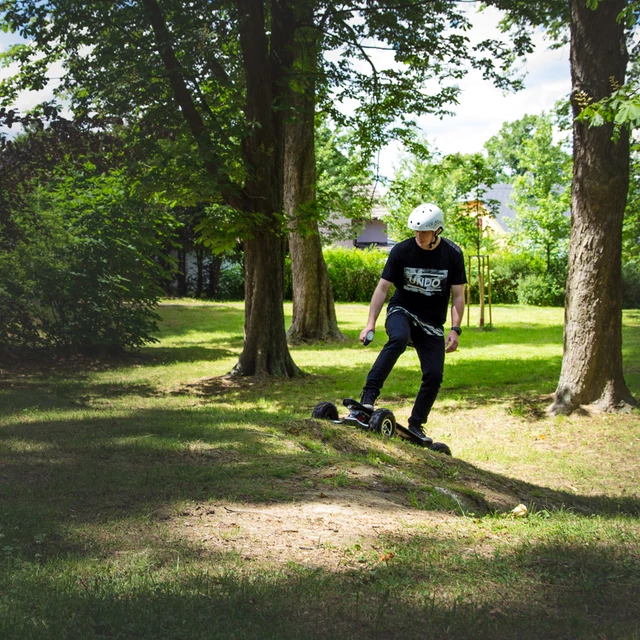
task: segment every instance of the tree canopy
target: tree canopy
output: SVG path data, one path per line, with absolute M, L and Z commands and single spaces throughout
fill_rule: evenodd
M 283 237 L 285 227 L 286 135 L 308 104 L 316 104 L 338 123 L 355 125 L 359 147 L 369 153 L 390 138 L 410 135 L 412 114 L 443 113 L 458 93 L 455 83 L 470 65 L 483 70 L 484 76 L 504 87 L 518 83 L 507 74 L 515 54 L 526 52 L 530 42 L 523 36 L 509 44 L 487 40 L 470 47 L 467 35 L 471 21 L 461 5 L 450 2 L 406 3 L 399 0 L 334 4 L 320 0 L 298 2 L 245 0 L 212 4 L 206 1 L 143 0 L 139 3 L 17 0 L 0 2 L 2 27 L 20 34 L 27 41 L 10 48 L 4 59 L 20 61 L 20 72 L 0 85 L 5 105 L 21 90 L 42 87 L 49 81 L 48 70 L 56 62 L 65 69 L 55 91 L 58 99 L 64 99 L 78 120 L 119 118 L 126 127 L 132 157 L 151 161 L 144 177 L 163 192 L 185 196 L 188 189 L 198 198 L 234 210 L 234 224 L 244 238 L 247 296 L 246 341 L 238 372 L 255 374 L 293 374 L 296 370 L 286 349 L 281 309 Z M 275 328 L 269 335 L 261 331 L 265 320 Z M 373 57 L 374 50 L 386 56 L 382 65 Z M 349 116 L 343 107 L 346 103 L 355 105 Z M 312 91 L 314 100 L 297 100 Z M 308 57 L 305 46 L 319 53 Z M 288 166 L 301 167 L 306 160 Z

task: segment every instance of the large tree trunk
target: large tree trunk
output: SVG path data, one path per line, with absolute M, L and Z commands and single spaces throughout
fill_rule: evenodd
M 280 18 L 285 0 L 273 0 L 271 4 L 271 42 L 267 35 L 263 0 L 236 0 L 240 23 L 240 39 L 245 73 L 246 103 L 245 114 L 249 131 L 242 144 L 242 153 L 247 175 L 242 193 L 239 197 L 228 178 L 221 174 L 211 147 L 208 129 L 198 110 L 179 60 L 173 48 L 171 35 L 157 0 L 141 0 L 155 34 L 159 53 L 163 61 L 174 96 L 201 152 L 207 169 L 221 190 L 226 201 L 253 222 L 252 236 L 245 240 L 245 341 L 243 351 L 232 373 L 250 376 L 291 376 L 300 372 L 292 360 L 287 346 L 283 311 L 284 281 L 284 234 L 281 222 L 283 210 L 283 154 L 281 110 L 277 108 L 282 87 L 281 60 L 292 36 Z
M 244 349 L 232 373 L 240 375 L 291 377 L 301 373 L 289 354 L 284 327 L 283 295 L 284 287 L 284 257 L 285 241 L 281 234 L 265 231 L 245 241 L 245 336 Z
M 239 375 L 264 376 L 292 376 L 301 373 L 290 356 L 286 340 L 283 306 L 284 288 L 284 234 L 280 218 L 283 211 L 283 186 L 284 152 L 280 95 L 282 91 L 281 60 L 291 37 L 283 12 L 284 0 L 273 0 L 271 7 L 271 39 L 269 43 L 265 29 L 263 0 L 236 0 L 241 22 L 240 41 L 242 49 L 246 83 L 246 119 L 251 129 L 243 144 L 243 156 L 247 172 L 244 188 L 245 212 L 254 216 L 256 224 L 251 236 L 244 241 L 245 262 L 245 339 L 243 351 L 232 373 Z
M 291 11 L 290 20 L 298 26 L 295 30 L 295 43 L 287 60 L 287 98 L 288 116 L 285 122 L 284 138 L 285 148 L 284 198 L 285 210 L 290 228 L 289 241 L 292 269 L 293 299 L 293 314 L 292 323 L 287 335 L 290 343 L 335 340 L 344 339 L 338 328 L 332 291 L 326 264 L 324 260 L 317 221 L 313 211 L 316 194 L 315 133 L 315 75 L 317 67 L 317 32 L 311 26 L 313 19 L 313 9 L 310 2 L 306 8 L 299 1 L 295 8 L 290 3 Z
M 575 120 L 573 128 L 574 152 L 574 170 L 572 190 L 572 224 L 565 310 L 564 352 L 561 372 L 554 402 L 550 408 L 553 413 L 570 413 L 584 404 L 594 404 L 604 410 L 614 410 L 635 403 L 623 379 L 622 359 L 622 314 L 621 255 L 622 225 L 629 179 L 629 151 L 628 136 L 623 133 L 617 142 L 612 142 L 612 126 L 591 127 Z M 598 100 L 612 93 L 611 79 L 623 84 L 627 60 L 624 29 L 615 19 L 627 3 L 623 0 L 608 0 L 599 4 L 596 11 L 588 10 L 585 0 L 571 0 L 571 56 L 573 113 L 577 116 L 580 111 L 579 99 L 582 94 Z

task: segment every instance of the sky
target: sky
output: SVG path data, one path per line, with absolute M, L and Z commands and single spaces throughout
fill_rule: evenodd
M 491 82 L 483 79 L 481 73 L 473 70 L 462 80 L 457 83 L 460 88 L 459 105 L 450 107 L 454 114 L 440 119 L 434 116 L 418 118 L 417 123 L 423 136 L 442 154 L 481 152 L 484 144 L 490 137 L 498 133 L 504 122 L 509 122 L 522 118 L 525 114 L 536 115 L 552 109 L 557 101 L 568 97 L 571 88 L 569 54 L 569 45 L 551 51 L 541 32 L 534 35 L 535 50 L 521 66 L 525 74 L 523 91 L 506 93 L 494 87 Z M 475 39 L 495 36 L 499 13 L 491 8 L 473 17 Z M 400 152 L 398 145 L 393 145 L 380 155 L 380 174 L 391 178 L 398 163 Z
M 453 106 L 454 115 L 440 119 L 434 116 L 418 118 L 417 122 L 422 133 L 441 154 L 480 152 L 487 140 L 498 132 L 503 123 L 516 120 L 527 114 L 536 115 L 553 108 L 555 103 L 570 93 L 570 71 L 568 46 L 555 50 L 549 49 L 541 34 L 536 34 L 535 41 L 537 45 L 534 52 L 521 67 L 526 72 L 524 89 L 516 93 L 504 93 L 482 78 L 480 72 L 472 71 L 458 83 L 461 89 L 458 106 Z M 475 41 L 497 35 L 496 26 L 500 12 L 490 8 L 473 16 L 474 28 L 470 36 Z M 380 153 L 380 175 L 391 178 L 399 161 L 401 149 L 394 143 Z M 51 96 L 49 90 L 35 94 L 27 94 L 22 96 L 16 106 L 22 111 Z M 0 32 L 0 51 L 16 40 L 15 36 Z M 12 70 L 0 68 L 0 78 Z

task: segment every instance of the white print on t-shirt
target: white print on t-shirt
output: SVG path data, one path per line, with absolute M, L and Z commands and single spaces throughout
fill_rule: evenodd
M 404 267 L 404 289 L 410 291 L 422 294 L 428 296 L 443 294 L 443 286 L 447 278 L 448 270 L 440 270 L 416 268 Z

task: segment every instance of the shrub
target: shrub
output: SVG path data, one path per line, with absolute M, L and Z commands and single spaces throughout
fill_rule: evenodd
M 492 303 L 501 304 L 530 304 L 540 306 L 554 306 L 563 304 L 564 292 L 566 277 L 566 265 L 562 264 L 555 265 L 551 272 L 547 272 L 545 264 L 534 256 L 523 253 L 500 252 L 490 256 L 491 272 L 491 295 Z M 470 287 L 471 299 L 474 304 L 478 303 L 477 261 L 473 260 L 472 265 Z M 468 262 L 470 256 L 464 256 Z M 485 282 L 485 293 L 488 286 Z
M 324 257 L 326 262 L 335 301 L 344 302 L 369 302 L 377 284 L 389 254 L 376 249 L 357 250 L 338 247 L 324 249 Z
M 338 247 L 329 247 L 322 250 L 326 264 L 335 302 L 369 302 L 378 282 L 386 261 L 388 254 L 376 249 L 367 249 L 363 250 Z M 287 254 L 285 266 L 285 300 L 292 300 L 292 280 L 291 259 Z
M 622 266 L 622 302 L 623 308 L 631 308 L 636 309 L 640 308 L 640 262 L 628 262 Z
M 556 278 L 549 274 L 532 274 L 522 277 L 518 281 L 518 303 L 537 306 L 563 306 L 564 302 L 564 288 L 558 285 Z
M 519 281 L 523 278 L 534 273 L 536 268 L 531 259 L 525 255 L 517 254 L 502 253 L 492 257 L 491 266 L 491 277 L 492 301 L 499 304 L 514 304 L 518 302 L 518 289 Z
M 11 211 L 12 237 L 0 258 L 0 295 L 3 312 L 0 322 L 0 345 L 3 349 L 33 347 L 62 347 L 90 351 L 96 348 L 114 350 L 139 346 L 156 339 L 151 335 L 157 328 L 154 308 L 162 294 L 160 283 L 165 273 L 156 259 L 166 238 L 164 234 L 170 219 L 162 209 L 150 207 L 130 193 L 121 175 L 91 175 L 93 167 L 87 167 L 85 173 L 70 175 L 56 188 L 36 191 L 24 204 L 21 211 Z M 9 238 L 5 228 L 0 228 L 0 240 Z
M 215 296 L 216 299 L 225 300 L 244 300 L 244 270 L 242 264 L 235 262 L 233 263 L 224 263 L 221 269 Z

